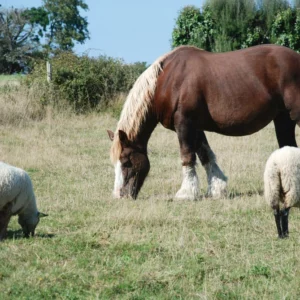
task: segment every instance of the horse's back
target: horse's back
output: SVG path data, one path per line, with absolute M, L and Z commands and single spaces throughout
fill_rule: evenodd
M 212 53 L 200 50 L 194 47 L 181 47 L 171 53 L 163 63 L 163 71 L 158 79 L 155 100 L 157 108 L 160 112 L 161 122 L 168 128 L 176 127 L 176 114 L 180 119 L 184 116 L 197 120 L 197 124 L 201 129 L 213 131 L 231 135 L 241 135 L 253 133 L 266 125 L 273 120 L 280 109 L 295 107 L 295 111 L 300 111 L 297 106 L 299 101 L 294 99 L 296 92 L 300 93 L 300 55 L 285 47 L 273 45 L 262 45 L 241 50 L 223 53 Z

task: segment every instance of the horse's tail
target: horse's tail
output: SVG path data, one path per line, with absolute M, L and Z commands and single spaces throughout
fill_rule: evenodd
M 152 101 L 155 91 L 158 77 L 163 68 L 162 63 L 165 59 L 171 52 L 169 52 L 159 58 L 139 76 L 128 95 L 123 107 L 121 114 L 114 137 L 113 143 L 111 149 L 110 156 L 113 163 L 116 163 L 120 156 L 121 152 L 121 147 L 118 134 L 118 130 L 123 130 L 128 136 L 129 140 L 133 140 L 138 134 L 142 123 L 145 119 L 148 111 L 152 104 Z

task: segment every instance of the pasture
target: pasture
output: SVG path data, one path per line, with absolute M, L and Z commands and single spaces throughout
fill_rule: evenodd
M 0 75 L 0 87 L 1 87 L 5 85 L 15 86 L 19 86 L 20 82 L 21 78 L 22 80 L 22 75 Z
M 206 135 L 217 157 L 220 166 L 228 178 L 229 195 L 221 200 L 205 199 L 195 202 L 171 201 L 182 181 L 178 142 L 175 133 L 158 126 L 151 137 L 149 145 L 150 173 L 136 201 L 127 199 L 117 200 L 112 198 L 114 171 L 109 159 L 110 142 L 105 129 L 115 129 L 117 120 L 106 114 L 81 116 L 54 114 L 49 111 L 43 120 L 12 123 L 0 123 L 0 150 L 1 160 L 25 169 L 30 175 L 34 186 L 39 209 L 50 216 L 42 219 L 36 230 L 36 238 L 23 239 L 16 216 L 8 226 L 8 237 L 0 246 L 0 287 L 1 299 L 193 299 L 297 299 L 300 295 L 299 287 L 300 259 L 299 255 L 300 239 L 300 213 L 292 208 L 290 218 L 290 239 L 278 240 L 273 215 L 263 198 L 263 173 L 265 162 L 277 145 L 272 124 L 254 135 L 241 138 L 233 138 L 212 134 Z M 197 168 L 203 195 L 207 186 L 204 171 L 199 163 Z M 297 139 L 300 144 L 299 132 L 297 128 Z

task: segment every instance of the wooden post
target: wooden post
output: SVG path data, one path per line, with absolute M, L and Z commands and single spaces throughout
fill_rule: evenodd
M 47 79 L 48 83 L 50 83 L 52 78 L 52 69 L 51 65 L 49 61 L 46 62 L 47 72 Z

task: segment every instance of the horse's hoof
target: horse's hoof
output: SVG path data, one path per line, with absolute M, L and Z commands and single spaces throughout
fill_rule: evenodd
M 174 198 L 175 201 L 196 201 L 199 197 L 193 194 L 179 191 L 180 192 L 177 192 Z

